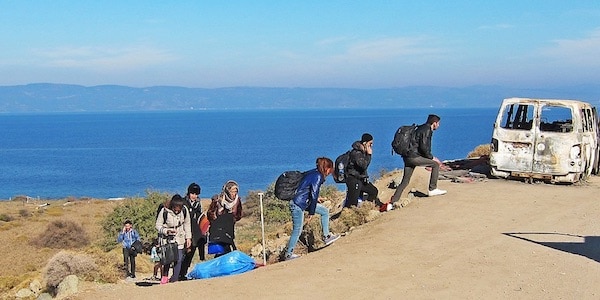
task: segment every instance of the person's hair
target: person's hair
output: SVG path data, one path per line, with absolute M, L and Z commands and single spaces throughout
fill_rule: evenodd
M 426 123 L 430 125 L 436 122 L 438 122 L 440 121 L 440 117 L 439 116 L 434 114 L 429 114 L 431 115 L 428 115 L 427 121 Z
M 132 225 L 132 221 L 128 219 L 124 221 L 124 225 L 128 224 Z
M 171 202 L 172 198 L 168 198 L 164 201 L 163 206 L 170 209 L 171 209 Z
M 323 176 L 327 176 L 326 170 L 329 169 L 333 168 L 333 161 L 330 159 L 326 157 L 320 157 L 316 159 L 316 165 L 317 169 Z
M 184 204 L 184 199 L 178 194 L 174 194 L 176 195 L 172 196 L 170 203 L 170 207 L 168 208 L 172 209 L 177 206 L 181 206 L 181 208 Z
M 199 195 L 200 195 L 201 189 L 201 188 L 198 184 L 194 182 L 189 185 L 187 190 L 187 194 L 189 197 L 189 194 L 193 193 Z

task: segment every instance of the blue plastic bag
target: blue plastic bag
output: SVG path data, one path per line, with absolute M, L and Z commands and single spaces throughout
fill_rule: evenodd
M 193 269 L 187 274 L 188 279 L 202 279 L 223 276 L 243 273 L 253 269 L 257 266 L 253 258 L 238 250 L 236 250 L 208 261 L 196 264 Z

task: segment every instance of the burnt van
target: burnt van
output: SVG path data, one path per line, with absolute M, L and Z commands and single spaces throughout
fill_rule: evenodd
M 598 146 L 599 135 L 598 128 L 598 120 L 596 108 L 586 102 L 574 100 L 511 98 L 503 100 L 493 127 L 492 140 L 492 150 L 490 156 L 491 176 L 505 178 L 520 178 L 530 182 L 540 180 L 555 183 L 573 183 L 598 173 L 600 154 Z

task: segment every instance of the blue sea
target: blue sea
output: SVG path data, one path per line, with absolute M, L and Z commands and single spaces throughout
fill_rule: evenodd
M 374 135 L 374 154 L 369 170 L 372 177 L 376 177 L 384 170 L 388 171 L 403 167 L 401 157 L 391 154 L 391 141 L 395 131 L 400 125 L 424 123 L 429 112 L 441 116 L 441 126 L 433 135 L 433 154 L 443 160 L 465 158 L 476 146 L 490 142 L 496 108 L 448 109 L 276 110 L 242 110 L 168 112 L 0 114 L 0 200 L 22 195 L 44 199 L 56 199 L 68 197 L 110 198 L 115 197 L 145 196 L 147 191 L 185 194 L 188 183 L 195 182 L 201 185 L 203 198 L 218 193 L 226 181 L 231 179 L 239 182 L 242 196 L 251 190 L 265 190 L 283 170 L 311 170 L 317 157 L 326 156 L 334 160 L 366 131 Z M 335 184 L 329 177 L 327 184 Z

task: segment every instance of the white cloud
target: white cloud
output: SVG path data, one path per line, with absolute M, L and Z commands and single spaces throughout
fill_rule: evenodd
M 600 49 L 600 27 L 590 33 L 588 37 L 577 39 L 559 39 L 553 41 L 554 45 L 550 47 L 541 50 L 541 54 L 546 57 L 564 64 L 570 64 L 583 67 L 600 66 L 600 57 L 598 54 L 598 49 Z
M 308 64 L 315 64 L 320 68 L 326 65 L 339 66 L 340 63 L 346 65 L 362 65 L 370 63 L 376 64 L 380 63 L 407 62 L 407 57 L 412 62 L 430 62 L 437 59 L 443 55 L 448 53 L 448 50 L 436 45 L 437 41 L 431 38 L 423 37 L 399 37 L 383 38 L 368 40 L 359 40 L 355 38 L 345 37 L 333 37 L 315 42 L 315 47 L 301 52 L 295 49 L 294 50 L 288 49 L 278 51 L 276 56 L 284 59 L 286 64 L 297 62 L 305 66 Z M 272 61 L 273 56 L 265 56 Z
M 40 64 L 50 67 L 81 69 L 97 71 L 133 70 L 149 66 L 158 65 L 173 61 L 177 58 L 165 50 L 155 49 L 150 47 L 134 46 L 121 48 L 99 47 L 64 47 L 46 50 L 38 50 L 34 51 L 34 55 Z
M 320 46 L 324 46 L 333 45 L 349 41 L 351 38 L 345 36 L 342 36 L 338 37 L 334 37 L 323 39 L 319 41 L 317 41 L 316 45 Z
M 502 24 L 487 25 L 483 25 L 477 28 L 480 30 L 502 30 L 514 28 L 514 26 L 510 24 L 500 23 Z
M 400 38 L 384 38 L 376 40 L 355 43 L 347 48 L 345 53 L 333 57 L 337 60 L 361 62 L 390 62 L 405 57 L 418 58 L 423 61 L 427 60 L 435 56 L 441 55 L 444 51 L 434 46 L 432 40 L 427 38 Z

